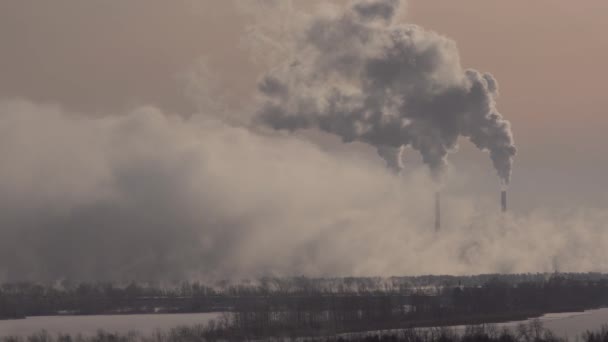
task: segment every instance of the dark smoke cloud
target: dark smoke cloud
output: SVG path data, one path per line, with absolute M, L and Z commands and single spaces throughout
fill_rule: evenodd
M 474 70 L 462 70 L 455 42 L 414 25 L 394 24 L 393 19 L 399 5 L 397 0 L 357 1 L 343 13 L 313 17 L 297 51 L 297 58 L 282 68 L 266 75 L 258 87 L 267 100 L 259 115 L 260 120 L 276 129 L 294 130 L 315 127 L 339 136 L 346 142 L 362 141 L 377 147 L 383 156 L 386 147 L 400 148 L 407 145 L 418 151 L 437 179 L 446 168 L 448 154 L 457 148 L 458 137 L 466 137 L 480 149 L 488 152 L 503 184 L 509 183 L 515 149 L 509 124 L 496 109 L 498 86 L 492 75 Z
M 386 20 L 391 20 L 395 14 L 398 8 L 399 4 L 399 0 L 372 1 L 369 0 L 365 1 L 361 1 L 353 5 L 353 10 L 363 19 L 375 19 L 380 18 Z
M 403 163 L 402 158 L 403 148 L 396 148 L 388 146 L 378 146 L 377 151 L 378 155 L 384 160 L 388 169 L 396 173 L 400 173 L 403 168 Z

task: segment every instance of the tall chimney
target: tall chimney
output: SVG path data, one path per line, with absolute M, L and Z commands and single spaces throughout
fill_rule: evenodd
M 501 204 L 502 212 L 506 212 L 507 210 L 507 192 L 506 190 L 502 190 L 501 193 Z
M 435 231 L 439 231 L 441 227 L 441 216 L 440 197 L 440 193 L 438 190 L 435 194 Z

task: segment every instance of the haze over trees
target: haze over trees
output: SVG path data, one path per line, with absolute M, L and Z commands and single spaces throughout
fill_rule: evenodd
M 293 334 L 304 335 L 400 328 L 498 322 L 531 318 L 550 312 L 578 311 L 608 305 L 608 275 L 591 273 L 586 274 L 531 274 L 509 275 L 393 277 L 389 278 L 264 278 L 236 283 L 222 282 L 207 284 L 185 282 L 174 286 L 163 286 L 148 284 L 75 283 L 65 282 L 49 285 L 26 283 L 3 284 L 0 288 L 0 318 L 66 314 L 104 314 L 225 312 L 230 327 L 257 336 L 273 334 Z

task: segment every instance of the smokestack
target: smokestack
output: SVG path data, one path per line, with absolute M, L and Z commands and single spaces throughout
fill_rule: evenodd
M 439 231 L 441 227 L 441 220 L 440 213 L 441 215 L 440 200 L 440 193 L 438 190 L 435 194 L 435 231 Z
M 506 190 L 502 190 L 501 193 L 501 202 L 502 212 L 506 212 L 507 210 L 507 192 Z

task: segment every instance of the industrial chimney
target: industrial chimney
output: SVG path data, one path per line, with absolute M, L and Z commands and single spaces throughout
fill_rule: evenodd
M 507 211 L 507 191 L 503 189 L 501 192 L 501 205 L 502 211 L 503 213 Z
M 435 231 L 439 231 L 441 227 L 441 220 L 440 213 L 441 215 L 440 198 L 440 193 L 438 190 L 435 194 Z

